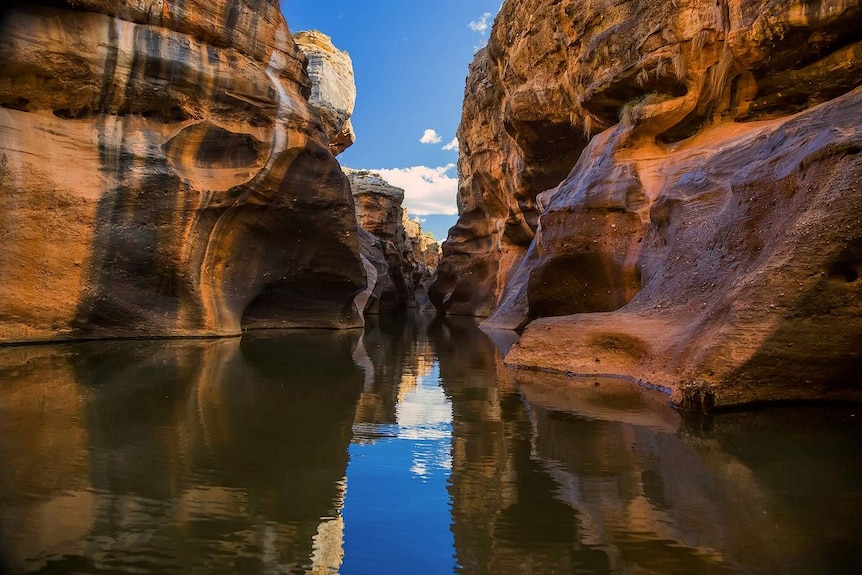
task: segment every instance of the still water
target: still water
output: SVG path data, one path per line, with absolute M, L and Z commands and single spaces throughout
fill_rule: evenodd
M 862 413 L 846 408 L 784 409 L 683 421 L 661 396 L 612 379 L 570 381 L 556 376 L 509 372 L 500 361 L 512 338 L 506 334 L 485 335 L 471 323 L 412 319 L 371 321 L 365 332 L 294 331 L 250 334 L 240 339 L 110 342 L 0 348 L 0 573 L 53 573 L 547 574 L 556 573 L 856 573 L 862 560 Z

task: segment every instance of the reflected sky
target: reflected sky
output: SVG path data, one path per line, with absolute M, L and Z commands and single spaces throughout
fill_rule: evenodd
M 440 385 L 440 367 L 428 342 L 420 340 L 407 345 L 398 366 L 375 366 L 375 380 L 367 383 L 363 394 L 382 402 L 381 397 L 394 396 L 395 401 L 388 413 L 381 409 L 368 412 L 375 415 L 355 423 L 347 474 L 348 489 L 343 512 L 345 520 L 345 557 L 341 573 L 454 573 L 456 563 L 447 488 L 451 466 L 452 404 Z M 378 349 L 380 339 L 374 337 L 377 326 L 371 325 L 366 338 L 367 349 Z

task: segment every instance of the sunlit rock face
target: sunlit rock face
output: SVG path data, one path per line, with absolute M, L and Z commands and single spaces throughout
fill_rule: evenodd
M 334 46 L 330 37 L 316 30 L 298 32 L 292 37 L 308 59 L 308 73 L 312 83 L 310 101 L 320 112 L 327 135 L 330 141 L 329 147 L 333 154 L 337 155 L 353 144 L 356 138 L 350 120 L 355 105 L 356 89 L 351 58 L 347 52 L 339 50 Z
M 476 54 L 471 66 L 465 91 L 462 120 L 458 130 L 460 153 L 458 164 L 459 186 L 457 199 L 459 218 L 442 247 L 443 254 L 436 278 L 429 288 L 429 295 L 436 308 L 450 315 L 490 315 L 502 294 L 505 278 L 512 266 L 519 262 L 533 238 L 536 222 L 535 193 L 518 189 L 517 175 L 523 164 L 521 151 L 506 132 L 501 112 L 504 108 L 502 86 L 497 77 L 498 71 L 486 48 Z
M 360 245 L 364 263 L 368 270 L 369 282 L 362 300 L 366 313 L 385 313 L 407 309 L 433 309 L 427 296 L 427 286 L 436 270 L 440 255 L 440 249 L 436 241 L 422 230 L 419 223 L 409 218 L 402 206 L 405 191 L 388 183 L 379 174 L 365 170 L 343 169 L 350 181 L 351 188 L 356 202 L 356 216 L 361 235 Z
M 451 230 L 431 299 L 445 312 L 490 315 L 487 327 L 529 328 L 506 361 L 516 366 L 582 373 L 619 373 L 665 387 L 682 403 L 688 391 L 709 388 L 717 405 L 790 398 L 861 398 L 862 391 L 853 385 L 860 362 L 858 342 L 862 332 L 862 227 L 858 183 L 862 178 L 862 88 L 862 2 L 774 2 L 755 1 L 595 2 L 506 1 L 497 19 L 486 51 L 478 54 L 468 79 L 460 131 L 460 222 Z
M 365 284 L 349 186 L 329 148 L 330 143 L 317 111 L 307 103 L 311 88 L 302 52 L 296 47 L 276 1 L 148 1 L 125 3 L 85 0 L 17 3 L 3 10 L 0 53 L 0 231 L 4 243 L 0 258 L 0 342 L 86 337 L 233 334 L 245 327 L 351 327 L 361 322 L 352 300 Z

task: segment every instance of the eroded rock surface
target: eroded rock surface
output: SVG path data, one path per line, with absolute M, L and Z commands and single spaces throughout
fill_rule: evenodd
M 354 143 L 356 139 L 350 119 L 353 112 L 356 98 L 356 89 L 351 58 L 347 52 L 339 50 L 334 46 L 330 37 L 316 30 L 296 32 L 293 38 L 308 60 L 308 71 L 312 84 L 310 103 L 319 110 L 330 142 L 330 149 L 335 156 L 339 154 Z
M 440 256 L 440 249 L 436 241 L 421 229 L 421 225 L 408 217 L 407 211 L 402 208 L 404 190 L 388 183 L 379 174 L 365 170 L 343 169 L 350 181 L 357 208 L 356 217 L 360 227 L 362 256 L 369 273 L 369 281 L 366 291 L 364 310 L 368 313 L 389 313 L 395 311 L 409 309 L 433 310 L 427 294 L 427 286 L 437 268 Z
M 306 59 L 292 39 L 277 2 L 231 0 L 114 2 L 83 0 L 72 2 L 13 3 L 3 10 L 0 49 L 0 232 L 5 242 L 0 257 L 0 342 L 89 337 L 233 334 L 246 327 L 350 327 L 362 322 L 352 300 L 365 284 L 349 185 L 331 153 L 319 114 L 307 101 L 312 85 L 304 69 Z
M 448 313 L 491 314 L 486 327 L 528 328 L 506 361 L 515 366 L 577 373 L 624 375 L 669 389 L 678 403 L 704 393 L 719 406 L 774 399 L 862 398 L 857 382 L 862 336 L 862 214 L 858 187 L 862 177 L 862 88 L 862 2 L 779 2 L 751 0 L 589 3 L 518 0 L 504 3 L 485 52 L 476 56 L 467 85 L 460 137 L 460 219 L 445 246 L 439 281 L 431 287 L 435 305 Z

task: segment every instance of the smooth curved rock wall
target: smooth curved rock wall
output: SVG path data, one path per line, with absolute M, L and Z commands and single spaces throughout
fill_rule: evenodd
M 862 3 L 855 1 L 779 2 L 748 0 L 649 2 L 514 0 L 503 3 L 485 52 L 478 54 L 468 79 L 461 127 L 460 218 L 445 245 L 439 280 L 430 288 L 440 311 L 488 316 L 485 327 L 527 328 L 506 361 L 515 366 L 587 374 L 617 374 L 669 389 L 681 405 L 698 396 L 720 406 L 775 399 L 862 399 L 856 382 L 862 321 L 859 182 L 862 176 L 859 112 L 862 99 Z
M 242 328 L 299 326 L 348 327 L 362 323 L 352 299 L 365 286 L 350 188 L 331 152 L 318 112 L 307 103 L 311 90 L 303 53 L 296 47 L 276 1 L 140 1 L 132 4 L 87 0 L 15 3 L 3 10 L 0 50 L 0 234 L 5 240 L 0 256 L 0 343 L 88 337 L 220 335 L 239 333 Z

